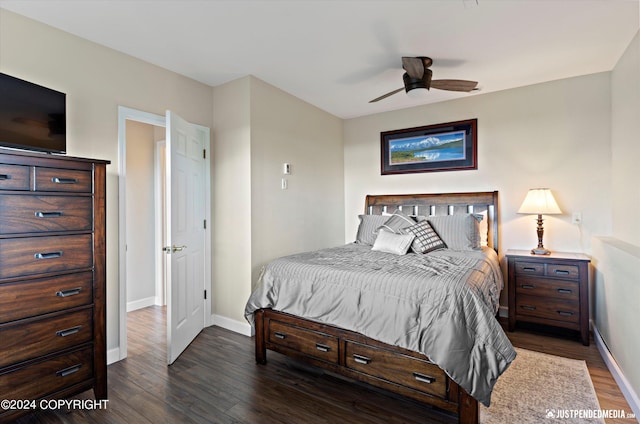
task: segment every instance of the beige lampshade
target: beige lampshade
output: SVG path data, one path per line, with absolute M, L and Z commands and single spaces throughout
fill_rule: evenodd
M 525 214 L 560 214 L 562 213 L 549 188 L 535 188 L 529 190 L 521 206 L 518 211 L 518 213 Z

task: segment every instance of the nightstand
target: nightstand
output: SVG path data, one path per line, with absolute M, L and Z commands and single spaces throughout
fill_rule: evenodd
M 547 325 L 579 331 L 584 346 L 589 346 L 589 322 L 588 283 L 590 257 L 582 254 L 574 253 L 553 252 L 549 255 L 534 255 L 524 250 L 508 250 L 506 254 L 508 262 L 508 300 L 509 314 L 508 331 L 514 331 L 517 322 L 527 322 Z

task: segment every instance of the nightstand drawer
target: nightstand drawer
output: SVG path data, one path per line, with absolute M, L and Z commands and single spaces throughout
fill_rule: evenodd
M 389 381 L 443 398 L 446 398 L 447 391 L 446 378 L 444 371 L 431 362 L 408 356 L 399 355 L 382 349 L 358 343 L 347 341 L 345 350 L 346 360 L 346 366 L 357 371 L 384 379 Z
M 273 320 L 269 321 L 268 338 L 268 342 L 301 352 L 309 356 L 325 361 L 334 363 L 338 363 L 338 340 L 336 337 L 319 332 L 303 329 L 277 321 Z
M 566 322 L 577 323 L 580 321 L 579 310 L 579 303 L 564 301 L 551 298 L 542 298 L 522 295 L 517 297 L 516 304 L 516 316 L 528 316 Z
M 569 265 L 552 264 L 548 264 L 547 271 L 546 275 L 560 278 L 575 279 L 579 279 L 579 270 L 577 266 Z
M 542 276 L 545 272 L 545 265 L 540 263 L 525 262 L 517 261 L 515 265 L 516 274 L 527 275 L 538 275 Z
M 519 297 L 521 295 L 528 296 L 538 296 L 574 301 L 579 301 L 579 286 L 577 282 L 523 276 L 518 278 L 516 285 L 516 293 Z

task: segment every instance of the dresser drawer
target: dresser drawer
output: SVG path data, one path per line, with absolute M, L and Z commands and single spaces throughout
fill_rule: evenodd
M 51 318 L 47 317 L 21 324 L 7 325 L 0 327 L 0 367 L 2 367 L 72 347 L 91 340 L 93 335 L 92 307 L 84 310 L 60 315 Z
M 81 272 L 81 273 L 71 274 L 43 279 L 28 280 L 12 283 L 0 284 L 0 323 L 6 322 L 85 305 L 93 303 L 93 272 Z
M 338 341 L 337 337 L 318 332 L 300 328 L 274 320 L 269 321 L 268 340 L 270 343 L 274 344 L 298 351 L 306 355 L 328 362 L 338 363 Z
M 558 299 L 548 298 L 541 298 L 523 295 L 517 297 L 516 304 L 516 312 L 517 316 L 529 316 L 565 322 L 576 323 L 580 322 L 579 309 L 579 303 L 564 301 Z
M 30 166 L 16 165 L 0 164 L 0 190 L 30 190 L 29 181 L 29 172 Z
M 0 393 L 7 399 L 38 399 L 70 386 L 89 380 L 93 377 L 93 370 L 92 349 L 91 347 L 49 359 L 45 361 L 11 371 L 0 375 Z M 4 411 L 0 406 L 0 412 Z
M 56 231 L 84 231 L 92 229 L 92 197 L 64 196 L 58 196 L 0 195 L 0 215 L 2 219 L 0 223 L 0 234 L 11 234 Z
M 558 280 L 523 276 L 516 280 L 516 295 L 548 297 L 554 299 L 561 299 L 575 301 L 579 301 L 579 283 L 571 281 Z
M 346 341 L 346 366 L 354 370 L 427 393 L 445 399 L 447 394 L 446 373 L 436 365 L 428 361 L 400 354 L 382 349 L 353 342 Z
M 88 268 L 92 267 L 92 235 L 87 233 L 82 235 L 18 238 L 0 240 L 0 278 L 5 278 L 32 275 L 44 273 Z
M 37 167 L 35 169 L 35 191 L 42 191 L 77 192 L 84 192 L 88 193 L 92 192 L 92 172 L 90 171 Z

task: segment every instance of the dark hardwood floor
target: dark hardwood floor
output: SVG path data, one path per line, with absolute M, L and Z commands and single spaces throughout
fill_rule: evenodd
M 19 423 L 301 423 L 452 423 L 451 417 L 425 406 L 307 367 L 274 352 L 268 352 L 268 365 L 257 366 L 254 360 L 253 339 L 216 327 L 206 328 L 171 367 L 166 366 L 164 308 L 150 307 L 128 314 L 128 358 L 108 367 L 109 401 L 105 410 L 38 411 L 20 419 Z M 538 334 L 525 330 L 508 333 L 515 346 L 586 361 L 602 408 L 631 411 L 593 343 L 587 348 L 574 339 Z M 92 399 L 93 392 L 85 392 L 76 398 Z M 630 424 L 633 420 L 623 419 L 606 422 Z

